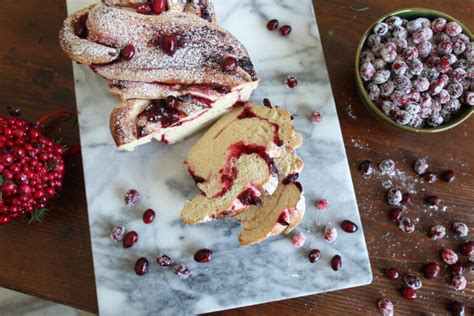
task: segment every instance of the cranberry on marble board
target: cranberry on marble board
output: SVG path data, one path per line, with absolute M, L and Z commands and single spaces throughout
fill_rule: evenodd
M 320 259 L 321 255 L 321 251 L 318 249 L 312 249 L 308 255 L 308 258 L 311 263 L 314 263 Z
M 434 225 L 436 226 L 432 226 L 428 232 L 428 236 L 433 240 L 436 240 L 444 238 L 446 235 L 446 228 L 442 225 Z
M 214 255 L 212 250 L 208 249 L 201 249 L 197 251 L 194 256 L 194 260 L 197 262 L 204 263 L 210 262 L 213 259 Z
M 273 31 L 274 30 L 278 27 L 279 23 L 280 22 L 276 19 L 274 19 L 270 20 L 267 24 L 267 26 L 266 26 L 269 31 Z
M 182 279 L 186 279 L 190 277 L 191 275 L 191 274 L 188 268 L 185 264 L 181 263 L 177 264 L 179 265 L 176 265 L 174 270 L 176 275 Z
M 441 267 L 438 263 L 434 262 L 430 262 L 430 263 L 425 264 L 423 273 L 425 278 L 430 279 L 434 279 L 438 277 L 441 271 Z
M 400 275 L 399 271 L 397 269 L 393 268 L 389 268 L 385 270 L 385 274 L 387 278 L 391 280 L 395 280 L 399 279 Z
M 124 237 L 123 240 L 123 248 L 129 248 L 133 246 L 138 240 L 138 236 L 137 232 L 133 231 L 129 231 Z
M 290 75 L 285 79 L 285 83 L 288 88 L 294 89 L 298 85 L 298 81 L 296 77 Z
M 316 209 L 317 207 L 318 209 L 323 211 L 327 209 L 329 205 L 329 204 L 327 199 L 321 199 L 315 202 Z
M 138 202 L 140 198 L 140 195 L 138 191 L 134 189 L 131 189 L 127 191 L 124 197 L 124 201 L 127 206 L 131 207 L 135 206 Z
M 336 255 L 332 257 L 331 262 L 331 268 L 335 271 L 337 271 L 341 269 L 342 265 L 342 259 L 340 255 Z
M 299 248 L 303 246 L 305 242 L 305 238 L 304 235 L 300 232 L 296 233 L 294 233 L 291 240 L 293 246 L 297 248 Z
M 123 240 L 125 233 L 125 227 L 123 226 L 118 226 L 114 227 L 111 234 L 111 238 L 116 241 L 120 241 Z
M 155 211 L 151 209 L 149 209 L 145 211 L 143 215 L 143 221 L 145 224 L 149 224 L 154 221 L 155 215 Z
M 337 239 L 338 235 L 336 228 L 331 225 L 327 225 L 324 230 L 323 235 L 324 240 L 330 243 L 332 243 Z
M 383 298 L 384 299 L 380 299 L 377 304 L 379 310 L 382 314 L 384 316 L 393 316 L 394 314 L 394 308 L 393 304 L 389 299 Z
M 157 258 L 156 260 L 158 265 L 164 268 L 171 266 L 172 262 L 172 260 L 169 256 L 164 254 L 160 254 Z
M 288 25 L 282 25 L 284 26 L 280 27 L 279 31 L 281 36 L 287 36 L 291 33 L 292 29 L 292 27 Z
M 449 265 L 453 265 L 457 263 L 459 259 L 457 254 L 452 250 L 447 248 L 445 248 L 441 250 L 440 254 L 442 259 L 445 263 Z
M 320 123 L 322 119 L 322 116 L 320 112 L 314 111 L 316 112 L 313 112 L 310 116 L 310 118 L 311 122 L 316 123 Z
M 147 273 L 149 269 L 149 265 L 148 260 L 144 257 L 140 257 L 136 262 L 134 268 L 136 274 L 140 276 L 142 276 Z
M 460 222 L 456 222 L 452 224 L 452 229 L 458 237 L 467 237 L 469 233 L 469 229 L 467 225 L 464 223 Z
M 457 291 L 461 291 L 465 289 L 467 285 L 467 280 L 464 276 L 460 275 L 457 275 L 453 277 L 451 281 L 451 287 Z
M 346 232 L 347 233 L 353 233 L 357 231 L 358 231 L 358 225 L 353 222 L 349 220 L 345 220 L 341 223 L 340 227 L 341 225 L 342 230 Z

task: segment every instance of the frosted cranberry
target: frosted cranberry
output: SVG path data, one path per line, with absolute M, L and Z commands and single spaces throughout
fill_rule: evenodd
M 390 159 L 385 159 L 387 160 L 383 160 L 379 165 L 380 170 L 385 173 L 390 173 L 394 171 L 396 167 L 396 165 L 394 161 Z
M 449 72 L 451 68 L 449 59 L 447 58 L 449 57 L 443 56 L 439 61 L 436 67 L 437 67 L 438 71 L 443 74 Z
M 279 30 L 281 36 L 287 36 L 291 33 L 292 29 L 292 27 L 288 25 L 283 25 L 285 26 L 282 26 Z
M 337 271 L 341 269 L 342 265 L 342 259 L 340 255 L 336 255 L 332 257 L 331 262 L 331 268 L 335 271 Z
M 463 275 L 464 271 L 464 267 L 462 263 L 458 262 L 457 263 L 451 266 L 451 273 L 454 275 Z
M 366 160 L 362 162 L 359 167 L 359 171 L 364 175 L 370 175 L 373 171 L 372 163 L 368 160 Z
M 465 316 L 465 306 L 463 303 L 454 301 L 456 302 L 451 302 L 449 309 L 450 313 L 454 316 Z
M 393 81 L 395 86 L 395 90 L 407 93 L 411 90 L 412 87 L 410 79 L 408 77 L 404 76 L 401 75 L 394 78 Z
M 410 62 L 417 59 L 419 55 L 418 51 L 416 48 L 412 47 L 409 47 L 405 49 L 403 53 L 403 57 L 406 61 Z
M 194 256 L 194 260 L 197 262 L 204 263 L 210 262 L 213 259 L 214 255 L 211 249 L 201 249 L 197 251 Z
M 321 255 L 321 253 L 319 249 L 315 249 L 311 250 L 308 256 L 309 261 L 312 263 L 314 263 L 320 259 Z
M 160 43 L 161 47 L 163 50 L 167 55 L 172 56 L 176 53 L 178 47 L 178 43 L 177 38 L 175 35 L 166 35 L 166 34 L 161 37 L 161 41 Z
M 413 300 L 417 298 L 417 293 L 414 289 L 407 287 L 401 289 L 401 293 L 402 297 L 408 300 Z
M 380 299 L 377 304 L 379 310 L 382 314 L 384 316 L 393 316 L 394 314 L 394 308 L 393 304 L 389 299 L 383 298 L 384 299 Z
M 403 210 L 400 208 L 392 208 L 389 212 L 389 219 L 394 222 L 397 223 L 398 223 L 401 218 L 403 214 Z
M 384 44 L 383 44 L 382 48 L 380 52 L 381 56 L 385 62 L 390 63 L 391 63 L 396 59 L 397 55 L 397 49 L 396 45 L 392 42 L 388 42 Z
M 452 22 L 447 23 L 444 30 L 446 34 L 452 37 L 457 35 L 461 33 L 462 31 L 462 27 L 456 22 L 452 21 Z
M 436 240 L 444 238 L 446 235 L 446 228 L 442 225 L 436 225 L 432 227 L 431 227 L 429 231 L 428 230 L 428 235 L 432 240 Z
M 238 66 L 238 63 L 236 58 L 229 56 L 225 58 L 224 58 L 222 66 L 223 70 L 226 72 L 232 73 L 236 71 Z
M 455 40 L 453 44 L 453 48 L 452 52 L 457 55 L 459 55 L 463 53 L 466 49 L 466 43 L 464 41 L 460 40 Z
M 407 286 L 412 289 L 415 290 L 416 290 L 422 287 L 422 283 L 420 278 L 415 275 L 411 273 L 408 273 L 404 275 L 403 280 L 406 285 Z
M 446 19 L 442 18 L 436 18 L 436 19 L 432 21 L 431 28 L 433 32 L 441 32 L 443 31 L 445 27 L 447 22 Z
M 389 28 L 387 23 L 381 22 L 380 22 L 376 24 L 373 29 L 374 34 L 381 35 L 381 36 L 385 35 L 388 31 Z
M 157 14 L 161 14 L 162 13 L 166 10 L 167 6 L 167 0 L 152 0 L 152 9 L 153 13 Z
M 452 41 L 448 40 L 443 40 L 438 44 L 437 49 L 438 53 L 443 56 L 446 55 L 451 54 L 453 48 L 453 44 Z
M 130 44 L 129 44 L 125 46 L 124 46 L 121 51 L 121 57 L 125 60 L 129 61 L 134 58 L 135 53 L 135 49 L 134 45 Z
M 175 274 L 179 276 L 182 279 L 186 279 L 190 277 L 191 276 L 190 272 L 188 268 L 185 264 L 181 263 L 175 266 Z
M 332 243 L 337 239 L 338 234 L 336 228 L 331 225 L 327 225 L 323 233 L 323 237 L 327 242 Z
M 416 48 L 418 51 L 418 53 L 419 57 L 424 58 L 426 58 L 430 53 L 432 49 L 432 44 L 428 40 L 417 45 Z
M 285 210 L 281 212 L 277 221 L 280 225 L 284 226 L 288 226 L 290 224 L 291 218 L 290 210 L 286 209 Z
M 395 27 L 403 25 L 402 24 L 402 20 L 400 17 L 396 16 L 391 16 L 384 20 L 384 22 L 388 25 L 388 29 L 391 30 L 393 30 Z
M 457 82 L 451 82 L 448 86 L 448 88 L 447 89 L 452 99 L 456 99 L 460 97 L 463 93 L 463 89 L 464 91 L 462 84 L 461 84 Z
M 291 241 L 294 247 L 299 248 L 303 246 L 305 242 L 305 238 L 303 234 L 300 232 L 293 234 L 292 239 Z
M 381 43 L 381 36 L 380 36 L 376 34 L 371 34 L 367 39 L 367 45 L 370 47 L 375 47 L 380 45 Z
M 460 251 L 462 255 L 470 257 L 474 257 L 474 241 L 468 241 L 464 243 L 463 243 L 460 248 Z
M 121 226 L 118 226 L 113 229 L 111 234 L 111 238 L 116 241 L 120 241 L 123 240 L 125 233 L 125 227 Z
M 136 12 L 138 13 L 147 15 L 151 13 L 152 12 L 152 8 L 151 8 L 150 4 L 146 3 L 142 4 L 139 4 L 136 8 Z
M 459 222 L 455 222 L 452 226 L 453 231 L 455 232 L 457 236 L 461 237 L 465 237 L 468 236 L 469 232 L 469 230 L 468 226 L 464 223 Z
M 423 28 L 418 30 L 412 36 L 413 43 L 418 44 L 422 42 L 431 40 L 432 36 L 433 36 L 433 32 L 431 29 L 427 28 Z
M 136 262 L 134 268 L 136 274 L 140 276 L 142 276 L 147 273 L 149 269 L 149 265 L 148 260 L 144 257 L 140 257 Z
M 465 95 L 465 100 L 466 104 L 473 106 L 474 106 L 474 92 L 467 92 Z
M 385 272 L 386 277 L 391 280 L 395 280 L 399 279 L 400 275 L 399 271 L 397 269 L 393 268 L 388 268 Z
M 401 75 L 405 75 L 405 74 L 408 70 L 408 65 L 402 60 L 395 60 L 392 64 L 391 68 L 393 73 L 398 76 Z
M 358 226 L 353 222 L 348 220 L 344 220 L 340 225 L 343 230 L 344 231 L 348 233 L 353 233 L 357 231 L 358 231 Z
M 361 65 L 360 69 L 360 73 L 363 80 L 366 81 L 372 80 L 375 74 L 376 70 L 373 64 L 369 62 L 365 62 Z
M 143 220 L 145 224 L 149 224 L 154 220 L 155 216 L 155 211 L 151 209 L 149 209 L 145 211 L 143 215 Z
M 380 85 L 380 95 L 383 97 L 389 97 L 393 92 L 395 88 L 394 82 L 390 80 Z
M 380 97 L 380 89 L 378 85 L 372 83 L 367 86 L 367 91 L 369 96 L 371 100 L 375 101 L 376 100 Z
M 430 262 L 424 266 L 424 277 L 428 279 L 434 279 L 438 277 L 441 271 L 441 267 L 438 263 L 434 262 Z
M 137 232 L 133 231 L 129 231 L 124 237 L 123 240 L 123 248 L 129 248 L 133 246 L 138 240 L 138 236 Z
M 321 113 L 316 111 L 312 113 L 310 117 L 311 122 L 316 123 L 320 123 L 322 119 Z
M 317 201 L 316 201 L 315 205 L 319 210 L 323 210 L 322 211 L 327 209 L 329 205 L 328 200 L 326 199 L 321 199 Z
M 453 80 L 460 82 L 465 79 L 468 75 L 468 74 L 465 69 L 459 68 L 457 68 L 448 72 L 448 77 Z
M 401 26 L 395 26 L 392 33 L 393 37 L 399 39 L 406 39 L 408 34 L 406 28 L 400 25 Z
M 127 206 L 131 207 L 137 204 L 140 198 L 140 195 L 138 191 L 134 189 L 130 189 L 132 190 L 127 191 L 124 197 L 124 201 Z
M 400 190 L 393 188 L 389 190 L 388 190 L 386 194 L 386 200 L 389 205 L 399 205 L 402 199 L 402 194 Z
M 436 127 L 441 125 L 444 121 L 444 119 L 439 113 L 435 113 L 430 116 L 429 116 L 427 120 L 427 124 L 432 127 Z M 434 108 L 434 105 L 433 106 Z
M 160 266 L 165 268 L 171 266 L 172 262 L 171 258 L 168 256 L 164 254 L 162 254 L 157 257 L 157 264 Z
M 298 84 L 297 78 L 293 76 L 288 76 L 285 81 L 286 86 L 292 89 L 296 88 L 296 87 Z
M 386 82 L 390 79 L 390 76 L 391 74 L 389 70 L 377 70 L 374 75 L 373 82 L 376 84 L 382 84 Z
M 415 229 L 415 224 L 407 217 L 401 217 L 399 221 L 399 227 L 403 232 L 408 233 L 413 233 Z
M 274 19 L 270 20 L 267 24 L 267 28 L 270 32 L 271 31 L 275 30 L 278 26 L 279 25 L 279 21 L 277 19 Z
M 450 249 L 445 248 L 443 249 L 440 252 L 442 260 L 447 264 L 449 265 L 453 265 L 458 262 L 458 256 L 454 251 Z
M 435 173 L 428 171 L 424 173 L 423 173 L 421 177 L 424 182 L 429 183 L 435 183 L 438 179 L 437 175 Z
M 467 280 L 464 276 L 460 275 L 457 275 L 453 277 L 451 281 L 451 287 L 457 291 L 461 291 L 465 289 L 467 285 Z
M 441 199 L 437 196 L 435 195 L 430 195 L 432 196 L 427 196 L 425 199 L 425 201 L 428 205 L 432 206 L 436 206 L 440 203 Z

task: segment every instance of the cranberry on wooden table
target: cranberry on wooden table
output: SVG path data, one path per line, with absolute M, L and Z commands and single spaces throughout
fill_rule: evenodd
M 385 270 L 385 274 L 388 279 L 392 280 L 396 280 L 400 278 L 400 274 L 398 270 L 394 268 L 389 268 Z
M 401 293 L 402 297 L 408 300 L 413 300 L 417 298 L 417 293 L 414 289 L 407 287 L 401 289 Z
M 438 277 L 441 271 L 441 266 L 437 263 L 433 262 L 429 262 L 431 263 L 426 264 L 424 268 L 424 277 L 428 279 L 433 279 Z

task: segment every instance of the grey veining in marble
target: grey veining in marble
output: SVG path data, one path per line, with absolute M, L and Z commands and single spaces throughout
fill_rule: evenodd
M 108 129 L 109 114 L 117 101 L 108 94 L 106 82 L 84 66 L 74 65 L 77 98 L 96 280 L 100 312 L 104 315 L 129 314 L 138 315 L 157 314 L 174 315 L 207 312 L 307 295 L 367 284 L 371 282 L 371 270 L 362 230 L 352 235 L 339 231 L 339 237 L 334 244 L 328 244 L 321 238 L 324 225 L 330 223 L 337 225 L 342 219 L 349 219 L 361 225 L 348 165 L 311 0 L 286 1 L 276 0 L 215 0 L 219 23 L 234 33 L 248 48 L 262 81 L 252 99 L 258 103 L 265 97 L 270 97 L 272 103 L 283 106 L 295 114 L 295 126 L 304 136 L 304 144 L 299 153 L 305 161 L 305 168 L 300 178 L 306 193 L 307 213 L 299 230 L 305 234 L 307 241 L 302 249 L 295 249 L 287 237 L 279 236 L 254 247 L 240 248 L 237 239 L 240 229 L 238 223 L 232 221 L 214 222 L 191 226 L 180 223 L 179 213 L 185 201 L 193 196 L 197 191 L 183 164 L 188 149 L 198 139 L 198 135 L 178 144 L 170 146 L 154 143 L 143 146 L 131 153 L 117 153 Z M 193 277 L 184 281 L 179 279 L 169 270 L 158 268 L 154 259 L 162 251 L 180 262 L 187 262 Z M 108 236 L 115 224 L 124 224 L 127 228 L 139 232 L 140 240 L 133 248 L 126 250 Z M 277 31 L 269 32 L 264 25 L 271 18 L 278 18 L 281 23 L 290 23 L 294 29 L 288 39 L 279 36 Z M 130 188 L 136 188 L 143 194 L 140 204 L 133 208 L 123 206 L 123 193 Z M 216 257 L 210 264 L 197 264 L 191 259 L 194 252 L 201 248 L 212 248 Z M 135 260 L 145 255 L 151 263 L 150 272 L 142 278 L 134 274 L 133 267 Z M 157 210 L 157 217 L 151 225 L 144 225 L 140 217 L 147 207 Z M 307 261 L 307 252 L 314 247 L 322 250 L 322 259 L 314 266 Z M 339 272 L 332 271 L 328 262 L 334 254 L 341 254 L 343 266 Z M 318 198 L 327 198 L 331 206 L 325 212 L 317 211 L 311 203 Z M 300 82 L 296 89 L 290 90 L 283 85 L 285 76 L 296 75 Z M 67 0 L 70 13 L 94 0 Z M 315 110 L 320 111 L 324 119 L 318 124 L 311 123 L 307 117 Z

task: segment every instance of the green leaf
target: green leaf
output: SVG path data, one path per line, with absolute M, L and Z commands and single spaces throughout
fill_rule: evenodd
M 0 175 L 0 185 L 4 183 L 6 180 L 3 175 Z
M 362 12 L 367 11 L 371 8 L 368 7 L 365 7 L 357 8 L 349 6 L 348 8 L 353 11 L 356 12 Z
M 40 208 L 42 209 L 38 209 L 34 210 L 31 214 L 31 217 L 28 223 L 29 224 L 31 224 L 33 222 L 37 222 L 41 223 L 42 222 L 49 211 L 49 209 L 45 208 Z

